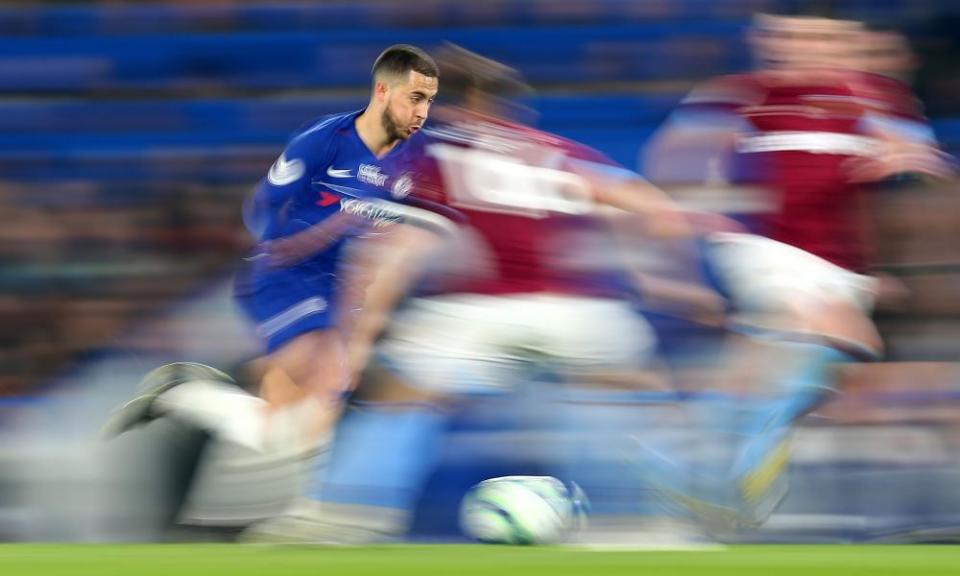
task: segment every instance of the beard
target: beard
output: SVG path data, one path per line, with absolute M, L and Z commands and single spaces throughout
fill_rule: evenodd
M 408 136 L 408 132 L 402 131 L 393 117 L 390 107 L 388 105 L 384 110 L 381 119 L 381 123 L 390 142 L 404 139 Z

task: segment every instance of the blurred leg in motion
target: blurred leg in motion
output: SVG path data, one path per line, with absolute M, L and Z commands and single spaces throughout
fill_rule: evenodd
M 412 520 L 412 513 L 428 476 L 433 470 L 439 455 L 448 417 L 442 398 L 410 388 L 388 371 L 373 364 L 364 376 L 359 399 L 351 403 L 340 424 L 329 462 L 316 464 L 323 469 L 312 476 L 306 498 L 299 499 L 285 514 L 252 526 L 241 538 L 249 542 L 298 542 L 320 544 L 359 544 L 394 540 L 405 535 Z
M 746 336 L 731 336 L 724 373 L 717 379 L 717 389 L 735 399 L 729 410 L 706 417 L 708 430 L 712 421 L 734 437 L 735 450 L 729 475 L 734 491 L 726 505 L 738 511 L 740 525 L 746 527 L 763 524 L 786 496 L 791 437 L 799 420 L 825 402 L 835 391 L 836 364 L 878 357 L 882 348 L 880 337 L 865 311 L 872 306 L 872 280 L 847 271 L 799 249 L 756 236 L 723 234 L 713 238 L 712 254 L 719 277 L 730 292 L 735 312 L 733 328 Z

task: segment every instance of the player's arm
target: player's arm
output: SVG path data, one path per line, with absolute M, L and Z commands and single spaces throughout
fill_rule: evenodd
M 263 252 L 268 256 L 270 264 L 276 266 L 290 265 L 307 258 L 339 240 L 353 224 L 353 218 L 348 214 L 338 213 L 318 223 L 291 234 L 284 213 L 292 201 L 299 196 L 309 194 L 312 174 L 329 160 L 330 150 L 329 141 L 321 130 L 311 130 L 292 139 L 261 182 L 252 199 L 245 207 L 245 215 L 248 226 L 257 238 L 264 238 L 268 222 L 288 230 L 274 230 L 262 244 Z
M 407 295 L 420 275 L 431 255 L 436 253 L 444 243 L 443 237 L 434 230 L 411 225 L 394 225 L 386 234 L 363 240 L 354 256 L 358 265 L 349 281 L 352 285 L 348 292 L 358 298 L 352 307 L 354 316 L 347 330 L 350 336 L 348 349 L 350 381 L 354 383 L 367 364 L 374 344 L 385 328 L 393 311 L 401 300 Z
M 348 347 L 351 381 L 355 383 L 356 378 L 364 367 L 375 342 L 385 328 L 394 309 L 409 292 L 434 254 L 443 247 L 452 235 L 456 234 L 459 215 L 441 206 L 414 196 L 406 198 L 403 203 L 372 199 L 357 205 L 357 209 L 379 233 L 359 238 L 351 247 L 349 272 L 345 280 L 345 315 L 341 320 L 345 333 L 350 335 Z
M 693 237 L 699 233 L 731 229 L 733 225 L 726 219 L 702 215 L 691 219 L 662 191 L 630 171 L 608 164 L 593 162 L 576 162 L 577 172 L 592 184 L 594 199 L 597 203 L 617 210 L 606 212 L 606 220 L 614 235 L 625 249 L 634 244 L 639 233 L 646 239 L 664 239 L 678 241 L 674 249 L 692 263 L 697 262 L 697 249 Z M 662 311 L 673 313 L 707 324 L 716 325 L 722 321 L 725 309 L 725 301 L 700 278 L 698 272 L 692 272 L 690 281 L 680 281 L 652 275 L 634 269 L 630 271 L 635 285 L 647 303 Z M 638 227 L 638 215 L 645 225 Z
M 322 251 L 339 240 L 358 224 L 358 220 L 348 213 L 340 211 L 321 222 L 292 235 L 270 241 L 268 251 L 270 264 L 277 267 L 290 266 L 302 261 L 317 253 Z
M 707 183 L 726 176 L 727 166 L 735 151 L 741 134 L 751 130 L 749 123 L 739 114 L 739 110 L 757 98 L 752 88 L 736 77 L 722 77 L 707 82 L 691 91 L 646 142 L 640 156 L 640 168 L 646 177 L 662 186 L 674 184 L 686 186 Z
M 684 214 L 685 221 L 681 224 L 682 235 L 665 237 L 661 234 L 659 238 L 668 240 L 662 257 L 689 263 L 690 268 L 681 273 L 687 279 L 669 278 L 661 274 L 652 274 L 637 265 L 627 267 L 633 286 L 646 304 L 657 311 L 682 317 L 707 325 L 720 325 L 725 318 L 726 304 L 724 298 L 708 285 L 700 270 L 700 251 L 693 236 L 723 230 L 729 231 L 738 229 L 735 224 L 722 217 L 712 218 L 695 216 L 691 220 Z M 628 263 L 632 260 L 627 254 L 636 246 L 657 241 L 656 230 L 651 231 L 645 226 L 638 226 L 635 215 L 621 211 L 617 213 L 607 214 L 605 221 L 624 254 L 624 258 Z
M 259 240 L 277 232 L 268 228 L 282 224 L 281 215 L 291 201 L 299 194 L 304 192 L 309 185 L 310 174 L 313 169 L 311 149 L 317 144 L 307 135 L 299 135 L 292 139 L 261 181 L 251 196 L 244 204 L 244 221 L 253 236 Z
M 593 159 L 569 159 L 566 166 L 585 181 L 593 202 L 601 208 L 614 209 L 625 214 L 635 227 L 638 216 L 644 226 L 645 232 L 655 237 L 674 238 L 688 237 L 692 235 L 692 229 L 683 214 L 669 197 L 660 189 L 644 180 L 635 173 L 610 163 Z
M 726 319 L 726 302 L 716 291 L 697 281 L 685 281 L 646 274 L 638 271 L 634 273 L 633 279 L 648 306 L 661 312 L 675 315 L 708 326 L 721 326 Z
M 925 126 L 917 120 L 912 131 L 908 131 L 902 128 L 907 122 L 901 121 L 899 126 L 891 119 L 887 119 L 880 113 L 865 114 L 862 126 L 866 134 L 874 139 L 876 146 L 872 152 L 848 163 L 848 175 L 853 181 L 864 182 L 877 182 L 907 174 L 911 174 L 929 178 L 944 179 L 954 176 L 956 172 L 952 157 L 939 149 L 931 130 L 927 134 L 921 129 Z
M 642 217 L 647 231 L 652 236 L 664 238 L 681 238 L 693 236 L 693 229 L 684 215 L 662 190 L 637 177 L 620 179 L 595 179 L 594 199 L 599 204 L 618 209 L 630 214 Z

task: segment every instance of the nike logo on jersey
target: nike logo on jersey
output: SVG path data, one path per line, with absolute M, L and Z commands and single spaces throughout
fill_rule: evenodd
M 351 178 L 352 176 L 350 169 L 336 169 L 331 166 L 327 168 L 326 174 L 331 177 L 336 178 Z
M 271 168 L 268 174 L 268 180 L 271 184 L 279 186 L 287 185 L 297 180 L 302 177 L 305 171 L 305 166 L 302 160 L 296 159 L 288 161 L 283 153 L 276 161 Z

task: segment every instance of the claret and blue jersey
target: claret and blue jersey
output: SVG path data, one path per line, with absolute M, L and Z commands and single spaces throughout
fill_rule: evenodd
M 244 221 L 258 245 L 245 261 L 236 278 L 235 295 L 240 305 L 256 324 L 258 333 L 267 343 L 267 351 L 273 351 L 300 334 L 313 330 L 330 328 L 335 323 L 340 256 L 349 233 L 294 264 L 278 266 L 269 257 L 270 242 L 289 237 L 324 222 L 350 206 L 350 200 L 387 197 L 392 180 L 388 167 L 394 158 L 402 154 L 406 142 L 402 142 L 384 158 L 378 158 L 359 137 L 355 124 L 360 111 L 326 117 L 311 125 L 293 138 L 244 207 Z

